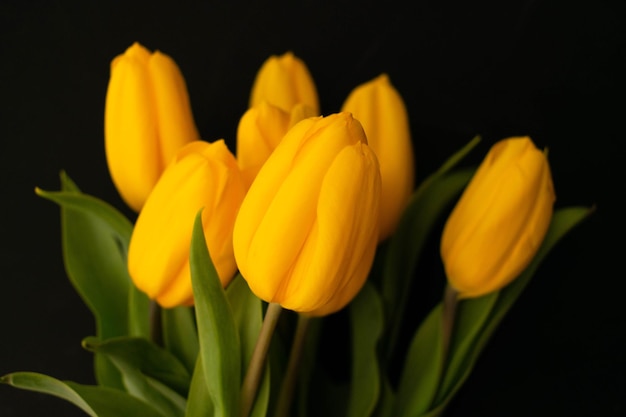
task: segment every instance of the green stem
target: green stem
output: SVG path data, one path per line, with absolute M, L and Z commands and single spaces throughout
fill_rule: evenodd
M 152 342 L 159 346 L 163 346 L 162 321 L 162 310 L 159 304 L 154 300 L 150 300 L 150 338 Z
M 252 357 L 245 376 L 241 391 L 241 417 L 247 417 L 250 413 L 254 403 L 262 373 L 265 367 L 267 353 L 269 348 L 271 339 L 279 317 L 282 307 L 276 303 L 269 303 Z
M 291 406 L 293 400 L 293 396 L 299 369 L 305 340 L 311 317 L 301 314 L 299 314 L 295 333 L 287 368 L 281 387 L 275 414 L 275 417 L 288 417 Z
M 443 302 L 443 308 L 442 319 L 443 323 L 442 358 L 442 376 L 446 377 L 445 375 L 450 347 L 456 316 L 456 310 L 458 302 L 458 292 L 451 286 L 447 283 L 445 290 Z

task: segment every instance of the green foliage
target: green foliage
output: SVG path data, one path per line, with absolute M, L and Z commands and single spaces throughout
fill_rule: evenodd
M 63 255 L 68 278 L 94 315 L 97 336 L 85 338 L 82 345 L 93 354 L 98 385 L 88 386 L 35 373 L 17 372 L 0 377 L 0 383 L 63 398 L 93 417 L 125 416 L 170 417 L 240 416 L 242 383 L 250 366 L 268 305 L 255 296 L 239 273 L 225 290 L 214 268 L 204 237 L 200 212 L 196 216 L 190 246 L 190 267 L 195 306 L 155 310 L 149 299 L 133 285 L 126 268 L 126 256 L 134 225 L 117 210 L 98 198 L 82 193 L 72 180 L 62 172 L 60 192 L 37 190 L 37 195 L 59 204 L 61 212 Z M 349 381 L 332 381 L 316 361 L 326 318 L 310 318 L 296 386 L 295 415 L 302 417 L 406 417 L 439 417 L 469 376 L 486 344 L 553 247 L 591 212 L 587 207 L 569 207 L 556 210 L 544 242 L 530 265 L 516 280 L 498 292 L 458 301 L 449 347 L 445 351 L 444 301 L 435 306 L 417 328 L 410 342 L 398 383 L 391 383 L 390 363 L 397 351 L 398 333 L 408 319 L 405 312 L 415 270 L 430 235 L 473 175 L 474 169 L 455 168 L 480 140 L 476 137 L 421 183 L 410 199 L 396 233 L 379 247 L 375 266 L 363 288 L 348 307 L 349 345 Z M 256 417 L 272 415 L 276 405 L 276 394 L 286 373 L 287 356 L 294 329 L 287 316 L 272 341 L 267 365 L 261 367 L 260 382 L 250 415 Z
M 74 287 L 93 313 L 96 323 L 97 337 L 103 340 L 114 337 L 146 335 L 149 324 L 149 304 L 145 295 L 139 292 L 133 284 L 127 272 L 126 261 L 127 250 L 133 226 L 120 212 L 106 202 L 80 192 L 79 188 L 65 173 L 61 173 L 62 191 L 52 192 L 37 189 L 37 194 L 58 204 L 61 208 L 61 219 L 63 254 L 65 266 L 68 276 Z M 116 388 L 122 387 L 119 373 L 111 363 L 99 355 L 96 355 L 96 376 L 100 384 Z
M 78 407 L 91 417 L 167 417 L 161 410 L 158 410 L 151 405 L 125 392 L 107 387 L 100 387 L 88 386 L 66 381 L 61 381 L 50 376 L 29 372 L 16 372 L 0 378 L 0 382 L 22 389 L 48 394 L 68 401 Z
M 571 207 L 556 211 L 545 239 L 539 251 L 531 263 L 519 277 L 502 290 L 478 298 L 462 300 L 457 307 L 455 324 L 452 336 L 452 342 L 448 356 L 449 361 L 442 362 L 442 303 L 438 304 L 418 329 L 411 343 L 398 389 L 394 416 L 432 416 L 439 415 L 468 377 L 477 359 L 497 326 L 519 296 L 543 259 L 562 237 L 589 214 L 590 209 L 581 207 Z

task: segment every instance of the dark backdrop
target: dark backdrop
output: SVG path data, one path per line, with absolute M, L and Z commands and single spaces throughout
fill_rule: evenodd
M 419 179 L 432 172 L 448 155 L 478 133 L 485 139 L 467 162 L 477 162 L 495 140 L 514 135 L 530 135 L 540 147 L 549 147 L 559 207 L 575 204 L 597 206 L 596 213 L 560 242 L 500 327 L 469 380 L 449 408 L 448 416 L 626 416 L 625 317 L 623 302 L 624 230 L 618 196 L 624 192 L 623 178 L 626 53 L 625 10 L 623 1 L 557 1 L 535 0 L 471 2 L 455 1 L 264 2 L 198 2 L 179 4 L 47 1 L 0 1 L 0 170 L 1 191 L 0 312 L 0 375 L 25 369 L 84 383 L 92 383 L 91 354 L 81 350 L 80 339 L 94 333 L 92 317 L 66 279 L 61 258 L 58 207 L 35 196 L 32 188 L 58 189 L 58 172 L 64 168 L 85 192 L 101 197 L 128 213 L 108 178 L 103 149 L 103 110 L 110 60 L 135 41 L 173 56 L 187 79 L 194 115 L 204 139 L 225 138 L 233 150 L 236 122 L 246 108 L 249 90 L 258 67 L 270 55 L 291 50 L 306 61 L 317 84 L 324 114 L 336 112 L 351 88 L 386 71 L 404 98 L 409 111 Z M 0 385 L 0 416 L 78 416 L 84 414 L 61 400 Z M 431 268 L 440 268 L 435 250 Z

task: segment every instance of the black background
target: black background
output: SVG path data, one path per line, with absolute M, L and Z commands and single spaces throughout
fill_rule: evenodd
M 0 1 L 0 179 L 1 183 L 0 322 L 0 375 L 25 369 L 84 383 L 92 383 L 91 354 L 80 349 L 80 339 L 94 333 L 92 317 L 67 280 L 61 258 L 58 207 L 35 196 L 33 188 L 59 189 L 58 172 L 64 168 L 85 192 L 107 200 L 131 216 L 113 187 L 106 168 L 103 146 L 103 110 L 110 60 L 135 41 L 171 55 L 181 67 L 189 88 L 195 119 L 204 140 L 225 138 L 233 151 L 236 121 L 245 110 L 254 75 L 267 56 L 291 50 L 305 60 L 317 84 L 323 114 L 336 112 L 351 89 L 385 71 L 406 100 L 414 142 L 418 180 L 432 172 L 446 157 L 478 133 L 484 140 L 466 162 L 478 162 L 492 143 L 507 136 L 530 135 L 539 147 L 548 147 L 557 194 L 556 208 L 572 205 L 597 206 L 597 211 L 557 246 L 499 328 L 469 380 L 449 408 L 447 416 L 626 416 L 625 320 L 623 283 L 624 232 L 622 214 L 626 56 L 626 7 L 623 1 L 462 1 L 256 2 L 123 3 L 86 1 Z M 80 416 L 78 409 L 55 398 L 0 386 L 0 416 Z M 440 271 L 440 263 L 434 249 L 430 269 Z

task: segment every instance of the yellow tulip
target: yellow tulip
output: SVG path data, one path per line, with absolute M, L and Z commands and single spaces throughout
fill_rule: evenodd
M 257 74 L 252 88 L 249 107 L 254 107 L 264 100 L 288 112 L 297 104 L 303 104 L 311 108 L 312 113 L 316 116 L 320 114 L 318 97 L 316 87 L 312 77 L 305 63 L 290 51 L 280 56 L 270 56 L 263 64 Z
M 237 159 L 245 181 L 249 187 L 259 170 L 276 147 L 290 127 L 304 118 L 314 116 L 310 108 L 301 104 L 294 106 L 291 112 L 287 112 L 264 101 L 247 110 L 239 121 L 237 132 Z
M 123 200 L 133 209 L 138 212 L 163 171 L 178 149 L 189 142 L 200 139 L 193 118 L 188 95 L 184 79 L 176 63 L 168 56 L 157 51 L 152 53 L 138 43 L 134 43 L 122 54 L 113 59 L 105 106 L 105 147 L 107 161 L 111 177 Z
M 130 242 L 128 257 L 129 272 L 136 286 L 164 307 L 193 304 L 193 297 L 188 259 L 192 230 L 195 216 L 201 207 L 205 238 L 211 258 L 224 287 L 230 282 L 237 269 L 232 248 L 232 231 L 237 212 L 245 194 L 245 187 L 235 159 L 222 140 L 212 143 L 195 141 L 181 148 L 170 165 L 166 169 L 152 191 L 137 219 Z
M 532 260 L 543 240 L 552 217 L 555 194 L 549 166 L 545 153 L 537 149 L 529 137 L 514 137 L 500 141 L 493 146 L 476 172 L 447 221 L 443 233 L 441 244 L 441 253 L 449 283 L 463 298 L 480 296 L 501 289 L 517 277 Z
M 262 167 L 244 199 L 235 223 L 233 239 L 236 260 L 240 271 L 254 293 L 265 301 L 279 304 L 288 309 L 314 316 L 330 314 L 344 307 L 360 290 L 369 272 L 377 243 L 380 193 L 380 174 L 376 155 L 369 149 L 361 124 L 348 113 L 339 113 L 330 116 L 304 119 L 291 128 Z
M 376 78 L 356 87 L 347 98 L 342 107 L 342 111 L 351 112 L 361 123 L 366 133 L 369 145 L 377 155 L 380 164 L 382 183 L 382 188 L 380 240 L 384 240 L 393 234 L 414 187 L 414 177 L 415 165 L 407 112 L 404 102 L 398 91 L 394 88 L 386 74 L 382 74 Z

